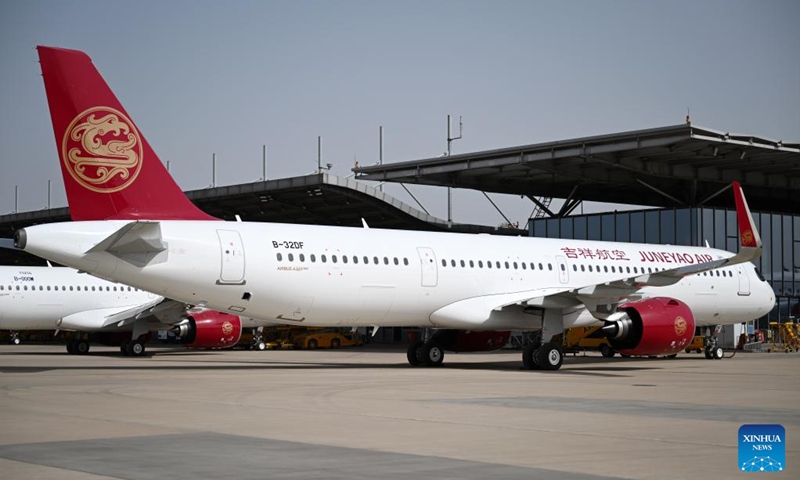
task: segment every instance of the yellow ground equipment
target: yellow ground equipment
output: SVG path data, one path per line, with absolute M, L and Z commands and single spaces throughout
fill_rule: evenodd
M 610 345 L 603 332 L 600 326 L 592 327 L 578 327 L 569 329 L 565 332 L 564 339 L 564 351 L 575 353 L 588 350 L 601 352 L 604 357 L 610 358 L 614 356 L 616 352 Z
M 704 351 L 704 336 L 694 336 L 692 341 L 685 350 L 686 353 L 692 353 L 690 352 L 701 353 Z
M 294 347 L 304 349 L 331 348 L 333 349 L 341 347 L 354 346 L 361 346 L 363 342 L 357 333 L 341 333 L 337 331 L 323 331 L 310 333 L 293 337 Z
M 786 352 L 800 351 L 800 336 L 798 336 L 798 330 L 796 325 L 790 322 L 784 323 L 770 322 L 770 334 L 771 340 L 767 351 Z

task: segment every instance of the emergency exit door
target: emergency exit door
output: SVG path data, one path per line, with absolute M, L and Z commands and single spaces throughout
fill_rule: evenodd
M 225 230 L 217 230 L 220 247 L 220 255 L 221 259 L 220 276 L 217 282 L 219 284 L 242 285 L 246 283 L 245 276 L 245 255 L 242 241 L 240 235 L 237 231 Z

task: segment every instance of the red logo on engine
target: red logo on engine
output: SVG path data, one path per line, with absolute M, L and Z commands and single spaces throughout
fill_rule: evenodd
M 77 115 L 66 128 L 62 142 L 62 158 L 65 168 L 76 182 L 85 188 L 98 193 L 111 193 L 120 191 L 128 187 L 136 178 L 141 170 L 143 158 L 143 145 L 142 140 L 132 121 L 124 113 L 109 107 L 100 106 L 91 108 Z
M 677 336 L 681 336 L 685 334 L 687 330 L 687 323 L 684 317 L 679 316 L 675 319 L 674 326 L 674 330 Z
M 232 323 L 228 321 L 225 321 L 222 326 L 222 333 L 225 335 L 229 335 L 233 332 L 234 328 Z

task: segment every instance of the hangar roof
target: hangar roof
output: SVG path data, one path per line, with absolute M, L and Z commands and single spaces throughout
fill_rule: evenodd
M 396 163 L 355 168 L 356 179 L 446 186 L 512 194 L 663 207 L 690 206 L 732 206 L 730 195 L 719 195 L 736 179 L 744 186 L 751 209 L 764 211 L 800 213 L 800 144 L 750 135 L 731 134 L 686 123 L 673 126 L 550 142 Z
M 394 228 L 471 233 L 488 233 L 518 235 L 527 235 L 526 231 L 465 224 L 452 224 L 414 208 L 385 193 L 362 182 L 322 173 L 305 176 L 210 188 L 185 192 L 187 196 L 204 211 L 219 218 L 234 220 L 236 214 L 247 221 L 347 226 L 362 227 L 362 217 L 372 228 Z M 68 207 L 8 214 L 0 216 L 0 237 L 11 238 L 17 229 L 36 224 L 70 221 Z M 0 264 L 44 264 L 42 260 L 24 253 L 0 249 Z

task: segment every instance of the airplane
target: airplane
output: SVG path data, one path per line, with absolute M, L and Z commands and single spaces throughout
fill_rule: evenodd
M 88 57 L 81 51 L 39 46 L 38 51 L 71 214 L 75 222 L 38 225 L 16 231 L 14 242 L 17 248 L 97 276 L 127 284 L 194 305 L 281 323 L 314 326 L 423 327 L 426 335 L 409 346 L 406 358 L 411 366 L 441 366 L 446 351 L 484 351 L 502 348 L 511 330 L 538 332 L 538 340 L 524 347 L 522 358 L 525 369 L 559 370 L 564 360 L 559 340 L 565 328 L 601 324 L 612 346 L 623 355 L 669 356 L 677 354 L 692 340 L 696 327 L 744 322 L 766 315 L 775 305 L 775 294 L 751 261 L 758 258 L 763 247 L 739 183 L 732 183 L 740 232 L 740 251 L 736 254 L 713 248 L 375 229 L 364 223 L 362 228 L 222 221 L 203 212 L 186 198 Z M 706 343 L 706 358 L 722 358 L 722 350 L 711 336 Z
M 150 331 L 171 330 L 177 334 L 182 344 L 190 348 L 229 348 L 239 341 L 243 328 L 259 326 L 252 319 L 203 309 L 189 309 L 181 302 L 175 302 L 141 289 L 107 281 L 82 273 L 70 268 L 25 266 L 21 267 L 1 266 L 0 271 L 0 329 L 16 332 L 23 330 L 59 330 L 79 332 L 67 345 L 68 354 L 86 355 L 90 348 L 88 332 L 93 332 L 92 338 L 105 345 L 120 346 L 120 351 L 126 356 L 141 356 L 145 354 L 145 342 Z

